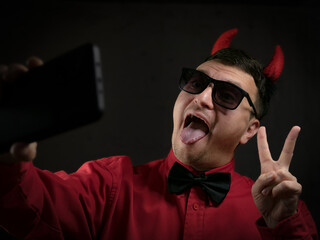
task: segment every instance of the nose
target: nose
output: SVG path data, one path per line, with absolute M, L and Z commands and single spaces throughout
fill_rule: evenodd
M 214 108 L 214 105 L 212 97 L 213 85 L 213 83 L 210 83 L 204 91 L 196 95 L 194 101 L 203 107 L 207 108 L 211 110 Z

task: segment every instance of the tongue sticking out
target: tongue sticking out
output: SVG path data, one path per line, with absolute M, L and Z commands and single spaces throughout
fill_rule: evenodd
M 201 119 L 194 117 L 192 117 L 192 119 L 189 124 L 186 124 L 186 126 L 182 131 L 180 137 L 182 142 L 186 144 L 191 144 L 196 142 L 204 137 L 208 132 L 208 127 Z

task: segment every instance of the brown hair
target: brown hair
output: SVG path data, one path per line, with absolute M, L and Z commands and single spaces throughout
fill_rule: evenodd
M 259 95 L 256 102 L 254 104 L 257 111 L 257 118 L 260 120 L 267 114 L 269 107 L 271 96 L 273 95 L 275 88 L 274 84 L 266 76 L 263 71 L 263 66 L 255 59 L 251 57 L 241 50 L 232 48 L 223 48 L 207 58 L 205 61 L 215 60 L 220 62 L 223 64 L 231 66 L 235 66 L 245 72 L 249 74 L 253 77 L 258 90 Z

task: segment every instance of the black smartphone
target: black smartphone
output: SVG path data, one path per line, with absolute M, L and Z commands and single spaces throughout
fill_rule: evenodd
M 87 43 L 62 55 L 47 62 L 42 66 L 30 70 L 20 78 L 11 83 L 6 83 L 3 87 L 0 99 L 0 152 L 4 152 L 9 151 L 11 145 L 16 142 L 29 142 L 38 141 L 82 126 L 98 120 L 103 115 L 104 109 L 104 95 L 100 53 L 98 46 L 91 43 Z

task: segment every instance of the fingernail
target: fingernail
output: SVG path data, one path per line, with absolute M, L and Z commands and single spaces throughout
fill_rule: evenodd
M 269 190 L 266 188 L 261 191 L 262 195 L 266 196 L 267 194 L 268 196 Z
M 273 173 L 271 172 L 266 175 L 266 180 L 269 181 L 273 178 Z

